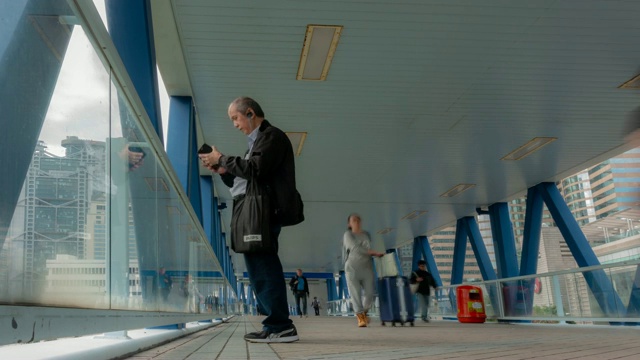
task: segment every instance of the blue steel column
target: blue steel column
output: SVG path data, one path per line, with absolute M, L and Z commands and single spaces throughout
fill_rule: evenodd
M 327 279 L 326 280 L 327 291 L 328 297 L 328 301 L 332 301 L 340 299 L 338 297 L 336 286 L 336 283 L 334 278 L 329 278 Z
M 489 213 L 493 238 L 493 242 L 496 256 L 497 274 L 498 278 L 518 277 L 518 267 L 516 250 L 513 229 L 509 213 L 508 203 L 496 203 L 489 206 Z
M 540 236 L 542 223 L 543 205 L 543 201 L 537 187 L 532 187 L 527 190 L 525 225 L 523 237 L 523 241 L 520 270 L 520 276 L 529 275 L 537 274 L 537 262 L 539 250 Z
M 349 293 L 346 281 L 346 276 L 345 271 L 341 270 L 339 273 L 339 291 L 338 295 L 340 299 L 345 299 L 349 298 Z
M 0 1 L 0 58 L 0 97 L 2 105 L 2 131 L 0 131 L 0 144 L 2 144 L 2 171 L 0 171 L 0 183 L 2 187 L 0 194 L 0 249 L 3 248 L 5 238 L 15 210 L 42 127 L 74 27 L 51 21 L 49 16 L 39 14 L 73 15 L 65 1 L 38 1 L 14 0 L 12 1 Z M 46 24 L 46 34 L 42 33 L 42 26 Z
M 463 218 L 466 224 L 468 236 L 484 281 L 496 279 L 496 274 L 494 270 L 476 221 L 475 217 L 470 216 Z M 486 284 L 487 295 L 490 297 L 492 304 L 498 304 L 498 290 L 495 284 Z
M 451 285 L 461 284 L 463 279 L 464 266 L 465 260 L 467 241 L 467 232 L 466 227 L 462 218 L 457 220 L 456 225 L 456 230 L 454 246 L 453 260 L 451 276 Z
M 546 205 L 564 238 L 579 267 L 584 267 L 601 265 L 589 243 L 554 183 L 542 183 L 537 185 Z M 583 272 L 586 281 L 604 313 L 611 317 L 625 317 L 626 309 L 613 286 L 610 279 L 603 269 Z
M 538 187 L 535 186 L 528 189 L 527 193 L 525 221 L 521 259 L 519 275 L 523 276 L 536 274 L 539 250 L 541 228 L 544 203 Z M 533 282 L 520 280 L 503 283 L 503 293 L 505 316 L 520 316 L 530 314 L 532 310 L 533 298 L 530 294 L 532 294 L 533 286 Z
M 214 220 L 213 215 L 213 187 L 212 178 L 208 176 L 201 176 L 200 179 L 201 199 L 202 217 L 202 224 L 205 234 L 208 238 L 210 245 L 212 245 L 212 239 L 214 238 L 213 229 L 213 224 Z
M 221 239 L 220 241 L 221 235 L 221 227 L 218 202 L 218 198 L 213 196 L 212 206 L 213 210 L 212 219 L 213 231 L 212 229 L 213 235 L 210 239 L 212 247 L 216 256 L 220 260 L 221 252 L 220 247 Z
M 483 240 L 478 227 L 475 217 L 467 216 L 462 219 L 465 225 L 468 236 L 484 281 L 496 279 L 496 275 L 489 257 Z
M 160 115 L 155 49 L 151 12 L 150 0 L 140 0 L 136 1 L 124 0 L 107 0 L 105 2 L 109 32 L 121 58 L 161 142 L 163 142 L 163 134 Z
M 422 259 L 426 261 L 428 270 L 432 275 L 438 287 L 442 287 L 442 283 L 438 268 L 434 257 L 428 242 L 428 238 L 425 236 L 419 236 L 414 238 L 413 248 L 412 269 L 416 269 L 418 261 Z
M 199 220 L 202 224 L 202 202 L 199 178 L 199 167 L 197 153 L 197 145 L 195 121 L 192 98 L 180 96 L 172 96 L 170 100 L 169 129 L 167 144 L 167 154 L 186 193 Z

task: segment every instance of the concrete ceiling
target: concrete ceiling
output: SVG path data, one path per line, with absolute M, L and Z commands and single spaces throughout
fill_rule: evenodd
M 406 244 L 418 235 L 427 234 L 453 223 L 457 218 L 474 214 L 477 207 L 511 199 L 541 181 L 555 181 L 637 145 L 623 141 L 628 113 L 639 104 L 638 90 L 618 89 L 619 85 L 638 74 L 640 66 L 640 1 L 514 1 L 510 0 L 300 1 L 283 0 L 263 1 L 175 0 L 152 2 L 158 64 L 170 95 L 192 95 L 196 104 L 200 129 L 199 140 L 218 146 L 224 154 L 244 154 L 247 138 L 233 127 L 227 117 L 228 102 L 241 95 L 253 96 L 262 106 L 269 121 L 283 130 L 309 132 L 302 153 L 296 158 L 297 184 L 305 202 L 306 222 L 283 230 L 280 249 L 285 272 L 301 267 L 308 271 L 338 271 L 342 237 L 349 212 L 358 212 L 380 250 Z M 326 82 L 296 81 L 296 75 L 307 24 L 341 25 L 345 26 Z M 500 158 L 539 135 L 559 139 L 520 161 L 504 161 Z M 439 196 L 458 183 L 471 183 L 477 186 L 452 199 Z M 231 203 L 228 189 L 216 178 L 216 191 L 222 200 Z M 428 212 L 412 221 L 401 218 L 416 209 Z M 229 224 L 231 210 L 223 210 L 224 223 Z M 375 234 L 383 228 L 394 228 L 386 235 Z M 242 270 L 240 259 L 236 259 L 236 269 Z

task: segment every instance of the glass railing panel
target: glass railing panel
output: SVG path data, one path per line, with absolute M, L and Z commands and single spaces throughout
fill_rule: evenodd
M 4 194 L 17 195 L 11 202 L 2 201 L 2 216 L 11 216 L 9 230 L 0 232 L 0 302 L 7 304 L 35 304 L 98 308 L 106 307 L 104 299 L 107 288 L 105 270 L 107 219 L 102 208 L 108 191 L 107 160 L 105 156 L 106 140 L 109 136 L 109 74 L 95 53 L 82 28 L 73 25 L 75 17 L 64 0 L 41 2 L 18 2 L 13 5 L 22 8 L 19 17 L 3 24 L 12 28 L 2 32 L 8 43 L 17 45 L 2 48 L 2 58 L 15 62 L 14 66 L 2 68 L 3 88 L 11 89 L 13 95 L 0 97 L 1 106 L 12 121 L 20 125 L 20 130 L 3 126 L 3 130 L 11 133 L 9 143 L 3 143 L 2 165 L 6 169 L 22 169 L 14 172 L 10 183 L 3 183 Z
M 132 101 L 122 89 L 123 82 L 97 52 L 65 0 L 17 2 L 14 9 L 21 17 L 0 25 L 8 41 L 0 43 L 3 58 L 13 61 L 10 71 L 3 67 L 3 88 L 12 89 L 13 94 L 0 97 L 0 103 L 13 122 L 4 127 L 10 141 L 3 144 L 2 162 L 6 169 L 15 169 L 3 184 L 0 207 L 0 303 L 89 308 L 158 311 L 229 313 L 233 311 L 235 300 L 201 228 L 172 171 L 156 135 L 140 124 L 147 120 L 133 111 Z

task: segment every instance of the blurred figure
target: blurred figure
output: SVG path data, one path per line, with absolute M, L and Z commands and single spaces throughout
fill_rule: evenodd
M 314 309 L 316 317 L 320 315 L 320 303 L 316 296 L 314 299 L 311 304 L 311 305 Z
M 156 279 L 156 286 L 154 287 L 154 291 L 157 297 L 161 297 L 162 301 L 166 303 L 172 287 L 172 280 L 171 276 L 167 273 L 165 267 L 160 267 Z
M 385 254 L 371 250 L 371 240 L 368 232 L 364 231 L 361 226 L 361 218 L 359 214 L 354 213 L 348 216 L 348 230 L 344 233 L 343 242 L 343 253 L 345 253 L 345 273 L 353 310 L 356 314 L 359 327 L 366 327 L 370 320 L 367 314 L 373 301 L 375 285 L 374 284 L 375 278 L 371 256 L 381 257 Z M 364 297 L 361 296 L 364 290 Z
M 428 313 L 430 301 L 430 290 L 432 287 L 436 290 L 437 285 L 433 276 L 426 270 L 426 263 L 423 259 L 418 262 L 418 269 L 413 271 L 410 280 L 410 284 L 418 284 L 418 288 L 416 294 L 421 306 L 421 317 L 424 322 L 429 322 Z
M 307 300 L 309 293 L 308 282 L 301 269 L 297 269 L 297 274 L 291 279 L 289 284 L 295 298 L 296 303 L 297 311 L 301 319 L 303 316 L 307 317 Z M 302 308 L 300 304 L 302 300 Z
M 184 296 L 187 298 L 186 307 L 186 312 L 196 313 L 200 313 L 200 304 L 204 298 L 197 287 L 191 275 L 187 274 L 184 280 L 181 288 Z

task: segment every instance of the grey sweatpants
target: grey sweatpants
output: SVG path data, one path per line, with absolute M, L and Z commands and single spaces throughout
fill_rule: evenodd
M 352 304 L 355 314 L 370 310 L 374 295 L 374 276 L 373 269 L 365 268 L 356 270 L 347 268 L 346 267 L 345 272 L 347 284 Z M 362 293 L 364 290 L 364 298 Z

